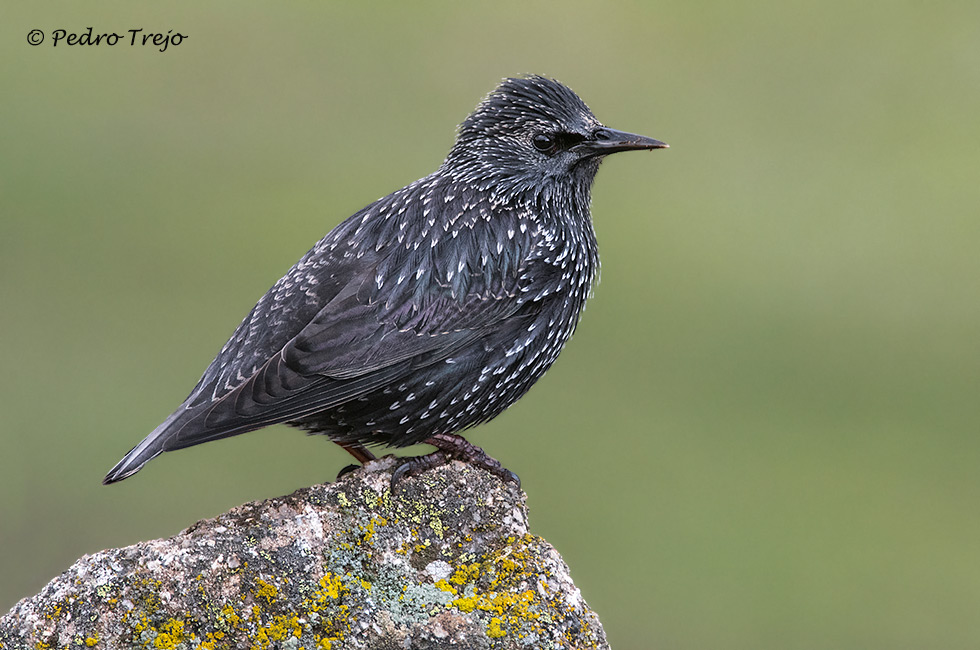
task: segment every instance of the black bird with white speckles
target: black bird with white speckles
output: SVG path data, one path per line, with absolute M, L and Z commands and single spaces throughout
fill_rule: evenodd
M 183 404 L 116 465 L 103 480 L 107 484 L 128 478 L 158 454 L 284 422 L 330 438 L 363 463 L 374 458 L 367 446 L 401 447 L 422 442 L 437 446 L 438 452 L 405 461 L 396 476 L 416 473 L 454 456 L 510 478 L 517 478 L 457 433 L 495 417 L 521 397 L 549 368 L 573 333 L 599 268 L 598 252 L 590 212 L 590 189 L 602 158 L 614 152 L 667 147 L 660 141 L 604 127 L 575 93 L 555 80 L 532 76 L 504 80 L 461 125 L 453 148 L 437 171 L 365 207 L 330 232 L 263 296 L 221 350 Z

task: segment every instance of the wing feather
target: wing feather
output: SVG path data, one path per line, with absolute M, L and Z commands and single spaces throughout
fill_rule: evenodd
M 515 236 L 497 231 L 486 207 L 475 205 L 444 231 L 436 225 L 437 237 L 419 241 L 418 233 L 399 234 L 387 245 L 365 251 L 342 248 L 353 240 L 349 231 L 362 221 L 357 214 L 314 248 L 260 302 L 219 355 L 183 407 L 199 411 L 199 415 L 185 418 L 164 443 L 165 449 L 175 449 L 301 418 L 364 396 L 411 375 L 415 370 L 444 360 L 492 332 L 531 299 L 526 287 L 536 242 L 529 233 L 500 247 L 498 243 Z M 404 217 L 416 225 L 423 220 L 410 209 Z M 272 326 L 277 334 L 271 339 L 265 331 Z M 265 344 L 258 351 L 254 341 Z M 314 312 L 309 304 L 320 305 Z

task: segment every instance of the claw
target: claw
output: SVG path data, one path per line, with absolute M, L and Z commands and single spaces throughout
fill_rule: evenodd
M 337 475 L 336 480 L 340 480 L 341 478 L 354 471 L 360 468 L 362 465 L 355 464 L 351 464 L 346 466 L 339 471 Z
M 390 488 L 391 492 L 395 492 L 396 486 L 405 476 L 409 471 L 412 465 L 408 462 L 402 462 L 393 472 L 390 481 Z
M 518 489 L 521 489 L 521 480 L 519 476 L 511 470 L 501 467 L 499 472 L 491 472 L 493 473 L 504 481 L 514 483 Z

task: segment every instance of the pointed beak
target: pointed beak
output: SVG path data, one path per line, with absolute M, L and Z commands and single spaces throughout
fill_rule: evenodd
M 668 148 L 668 144 L 658 140 L 644 136 L 603 127 L 594 131 L 591 137 L 574 146 L 571 150 L 576 152 L 584 157 L 604 155 L 623 151 Z

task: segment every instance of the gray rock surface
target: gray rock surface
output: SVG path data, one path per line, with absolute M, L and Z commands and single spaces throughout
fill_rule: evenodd
M 394 461 L 388 456 L 335 482 L 299 490 L 289 496 L 246 504 L 213 519 L 201 521 L 173 537 L 86 555 L 34 597 L 22 600 L 0 620 L 0 648 L 159 648 L 175 650 L 238 648 L 305 650 L 487 648 L 608 648 L 602 626 L 572 582 L 566 565 L 551 544 L 529 533 L 525 496 L 518 488 L 458 461 L 403 481 L 392 496 L 388 486 Z

